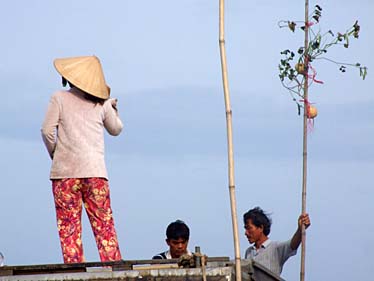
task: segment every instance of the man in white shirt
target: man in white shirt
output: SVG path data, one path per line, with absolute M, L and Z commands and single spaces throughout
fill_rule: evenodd
M 261 264 L 273 272 L 279 275 L 281 274 L 284 263 L 288 260 L 288 258 L 296 254 L 298 248 L 301 242 L 301 229 L 303 224 L 307 229 L 310 225 L 309 214 L 303 214 L 298 217 L 298 227 L 292 238 L 290 240 L 282 242 L 275 241 L 271 241 L 268 237 L 271 227 L 271 219 L 261 208 L 257 207 L 245 213 L 243 217 L 245 230 L 245 234 L 250 244 L 254 244 L 245 251 L 245 259 L 252 259 Z

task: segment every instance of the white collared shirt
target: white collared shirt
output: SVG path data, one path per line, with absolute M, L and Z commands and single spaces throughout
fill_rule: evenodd
M 172 257 L 170 252 L 169 250 L 163 253 L 161 253 L 153 257 L 153 259 L 156 257 L 160 259 L 164 259 L 163 255 L 164 257 L 165 255 L 166 259 L 172 259 Z M 186 253 L 184 253 L 190 256 L 194 255 L 187 249 Z
M 268 238 L 258 249 L 253 245 L 248 248 L 245 253 L 245 259 L 252 259 L 257 262 L 261 264 L 273 272 L 279 275 L 282 271 L 283 266 L 287 259 L 292 256 L 298 252 L 296 250 L 292 250 L 290 245 L 292 240 L 284 241 L 285 242 L 272 241 Z

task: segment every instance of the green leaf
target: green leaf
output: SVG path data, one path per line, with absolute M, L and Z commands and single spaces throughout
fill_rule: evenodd
M 294 22 L 288 22 L 288 26 L 291 31 L 294 32 L 295 31 L 296 23 Z

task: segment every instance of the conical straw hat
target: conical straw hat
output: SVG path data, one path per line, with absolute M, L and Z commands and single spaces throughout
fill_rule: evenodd
M 108 99 L 110 95 L 110 89 L 107 85 L 105 81 L 104 74 L 99 59 L 95 56 L 84 56 L 80 57 L 64 58 L 59 58 L 54 60 L 54 65 L 59 74 L 75 86 L 80 89 L 89 94 L 102 99 Z

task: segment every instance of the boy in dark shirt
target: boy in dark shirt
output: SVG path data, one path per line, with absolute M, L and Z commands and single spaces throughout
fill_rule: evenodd
M 189 238 L 190 231 L 188 227 L 184 222 L 180 220 L 176 220 L 176 221 L 169 224 L 166 231 L 166 242 L 170 249 L 166 251 L 156 255 L 151 259 L 171 259 L 178 258 L 185 254 L 192 255 L 187 249 Z

